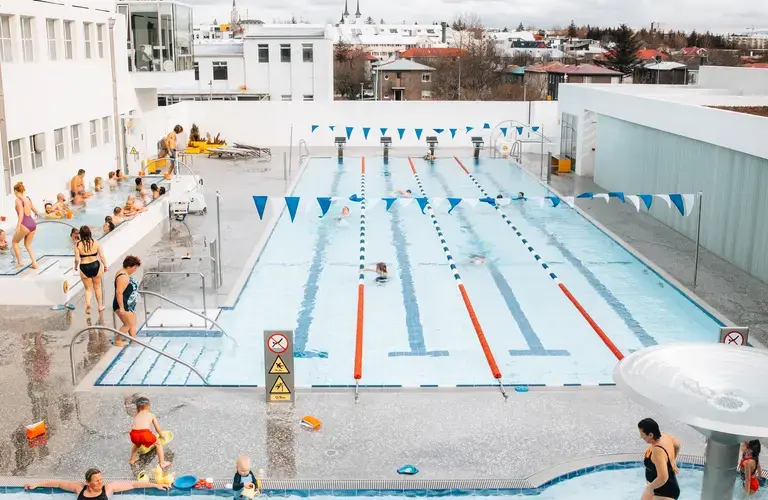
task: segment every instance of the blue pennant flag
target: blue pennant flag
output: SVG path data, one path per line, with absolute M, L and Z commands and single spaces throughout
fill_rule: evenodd
M 609 192 L 608 194 L 610 199 L 610 197 L 615 197 L 621 200 L 622 204 L 623 203 L 625 202 L 624 193 L 622 192 Z
M 417 129 L 414 129 L 417 139 L 418 140 L 420 140 L 421 135 L 423 131 L 423 129 L 419 128 L 415 128 Z
M 518 135 L 522 135 L 523 131 L 523 127 L 516 127 L 516 128 Z
M 439 134 L 443 133 L 445 129 L 441 128 L 434 128 L 433 130 L 438 134 Z
M 531 128 L 533 132 L 537 132 L 538 131 L 540 127 L 538 126 L 532 126 Z
M 329 197 L 319 197 L 318 196 L 317 201 L 321 209 L 321 213 L 322 213 L 321 217 L 326 215 L 330 208 L 332 201 L 333 200 Z
M 507 134 L 507 128 L 505 127 L 501 127 L 500 130 L 502 133 L 505 138 Z
M 333 131 L 335 130 L 335 126 L 331 125 L 330 124 L 329 128 L 332 132 Z
M 257 210 L 260 220 L 262 220 L 268 197 L 266 196 L 253 196 L 253 200 L 256 206 Z
M 492 206 L 495 206 L 496 202 L 494 198 L 490 197 L 485 197 L 478 200 L 481 202 L 487 203 Z
M 561 199 L 559 197 L 553 196 L 551 196 L 545 197 L 553 202 L 553 207 L 557 207 L 560 203 Z
M 484 129 L 489 129 L 491 128 L 489 123 L 484 123 L 483 128 Z
M 363 127 L 362 129 L 364 134 L 364 138 L 367 140 L 370 131 L 370 127 Z
M 318 127 L 319 129 L 319 125 L 313 125 L 311 126 L 311 130 L 312 134 Z
M 354 127 L 348 126 L 346 128 L 346 134 L 348 141 L 351 137 L 351 135 L 354 129 Z
M 392 197 L 384 197 L 383 200 L 385 201 L 386 205 L 385 207 L 386 211 L 389 211 L 397 199 L 398 198 Z
M 383 127 L 381 128 L 380 129 L 381 134 L 383 137 L 386 133 L 388 129 L 389 128 Z
M 448 214 L 450 214 L 453 209 L 457 206 L 459 205 L 462 200 L 461 198 L 447 198 L 450 204 L 450 209 L 448 210 Z
M 653 195 L 649 194 L 639 194 L 638 197 L 643 201 L 646 206 L 647 209 L 650 210 L 653 200 Z
M 292 223 L 293 222 L 296 214 L 300 199 L 299 197 L 285 197 L 286 206 L 287 206 Z
M 591 192 L 586 192 L 577 196 L 576 198 L 583 198 L 592 199 L 594 198 L 594 194 Z
M 681 214 L 681 215 L 685 216 L 685 206 L 682 195 L 680 194 L 670 194 L 669 197 L 671 201 L 677 208 Z
M 358 194 L 354 193 L 356 194 L 351 195 L 349 198 L 350 201 L 358 203 L 363 201 L 364 198 L 358 196 Z
M 422 214 L 424 213 L 428 200 L 426 197 L 418 197 L 420 198 L 416 198 L 416 200 L 421 210 Z
M 468 133 L 475 128 L 471 126 L 466 126 L 466 133 Z
M 453 128 L 449 129 L 451 136 L 452 139 L 455 138 L 455 137 L 457 130 L 456 128 Z
M 399 136 L 399 138 L 402 140 L 406 129 L 404 128 L 399 128 L 397 129 Z

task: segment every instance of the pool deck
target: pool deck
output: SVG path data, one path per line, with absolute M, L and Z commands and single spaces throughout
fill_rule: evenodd
M 254 470 L 263 469 L 267 478 L 395 479 L 397 468 L 410 463 L 422 470 L 416 479 L 522 478 L 566 461 L 603 454 L 641 452 L 646 445 L 637 437 L 636 422 L 650 413 L 625 398 L 615 387 L 551 388 L 523 393 L 511 392 L 506 402 L 495 388 L 364 391 L 356 404 L 351 390 L 332 392 L 310 391 L 298 392 L 296 406 L 267 406 L 262 389 L 146 389 L 161 424 L 177 436 L 171 445 L 176 476 L 187 473 L 224 478 L 232 476 L 237 455 L 250 455 Z M 88 467 L 98 466 L 110 477 L 128 477 L 133 472 L 128 465 L 130 420 L 124 401 L 137 390 L 112 388 L 75 392 L 70 380 L 68 345 L 73 334 L 99 318 L 85 318 L 82 295 L 74 311 L 0 307 L 0 339 L 0 380 L 14 382 L 0 384 L 0 476 L 76 478 Z M 273 162 L 264 163 L 196 158 L 191 166 L 204 179 L 209 215 L 188 217 L 185 223 L 162 224 L 130 251 L 142 257 L 147 269 L 154 267 L 157 256 L 181 255 L 198 245 L 201 235 L 215 235 L 215 190 L 221 191 L 224 282 L 219 299 L 224 302 L 263 234 L 250 197 L 255 194 L 283 195 L 291 180 L 283 178 L 282 151 L 273 147 Z M 651 218 L 614 204 L 608 207 L 596 203 L 588 212 L 684 284 L 689 282 L 693 243 Z M 732 320 L 747 322 L 761 339 L 766 337 L 768 286 L 746 276 L 707 252 L 703 252 L 698 293 Z M 75 351 L 80 378 L 100 361 L 110 348 L 107 336 L 95 332 L 82 337 Z M 703 453 L 703 438 L 687 426 L 659 417 L 663 430 L 682 438 L 684 453 L 699 455 Z M 46 419 L 49 430 L 46 443 L 30 448 L 22 427 Z M 557 177 L 552 185 L 562 192 L 601 190 L 587 179 Z M 303 432 L 298 420 L 309 413 L 324 421 L 321 432 Z M 380 149 L 348 150 L 348 156 L 380 155 Z M 398 156 L 424 154 L 415 150 L 396 152 Z M 312 154 L 329 156 L 335 152 L 330 148 Z M 441 155 L 470 153 L 466 151 L 441 151 Z M 111 303 L 113 291 L 108 287 L 106 299 Z M 104 281 L 111 284 L 114 267 Z

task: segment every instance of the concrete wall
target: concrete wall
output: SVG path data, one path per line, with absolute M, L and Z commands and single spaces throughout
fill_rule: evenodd
M 756 68 L 722 67 L 708 66 L 701 66 L 699 72 L 698 86 L 707 88 L 729 89 L 741 95 L 764 95 L 768 94 L 768 69 Z
M 246 85 L 246 81 L 245 62 L 243 56 L 195 56 L 195 61 L 199 66 L 199 78 L 195 83 L 195 88 L 205 93 L 210 91 L 209 82 L 212 82 L 212 88 L 213 92 L 220 91 L 239 91 L 242 86 Z M 226 62 L 227 66 L 227 80 L 213 80 L 213 61 L 220 62 Z
M 703 203 L 701 241 L 704 247 L 761 280 L 768 282 L 768 233 L 765 229 L 765 222 L 768 218 L 768 199 L 765 195 L 765 188 L 768 184 L 768 160 L 723 147 L 672 134 L 652 128 L 601 115 L 598 118 L 596 183 L 611 191 L 623 191 L 629 193 L 690 193 L 703 192 Z M 651 215 L 690 238 L 695 240 L 697 208 L 689 217 L 682 217 L 674 207 L 670 210 L 662 200 L 654 199 Z M 767 133 L 755 131 L 751 138 L 765 137 Z M 727 136 L 731 131 L 724 125 L 718 129 Z M 738 127 L 732 134 L 744 134 L 747 129 Z

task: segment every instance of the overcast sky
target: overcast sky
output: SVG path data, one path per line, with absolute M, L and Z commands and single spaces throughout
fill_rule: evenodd
M 662 29 L 677 29 L 724 32 L 744 31 L 750 28 L 768 28 L 768 9 L 764 0 L 504 0 L 360 0 L 363 17 L 371 16 L 378 21 L 382 18 L 388 23 L 412 22 L 427 23 L 444 20 L 449 21 L 462 12 L 477 12 L 488 26 L 515 28 L 520 22 L 538 27 L 566 26 L 573 18 L 578 25 L 586 24 L 608 26 L 626 23 L 634 27 L 649 27 L 652 21 L 660 22 Z M 294 15 L 314 23 L 337 22 L 342 12 L 344 0 L 236 0 L 242 18 L 257 18 L 269 23 L 274 20 L 287 19 Z M 215 17 L 220 23 L 228 22 L 233 0 L 183 0 L 195 7 L 195 22 L 200 24 L 212 22 Z M 354 14 L 356 0 L 349 0 L 350 13 Z

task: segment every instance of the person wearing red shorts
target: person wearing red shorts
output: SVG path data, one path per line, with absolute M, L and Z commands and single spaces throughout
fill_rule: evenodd
M 164 451 L 161 443 L 157 441 L 157 436 L 150 430 L 153 426 L 159 436 L 162 431 L 156 417 L 150 411 L 150 400 L 145 397 L 141 397 L 136 400 L 136 414 L 134 418 L 132 428 L 129 435 L 132 443 L 132 449 L 129 464 L 132 465 L 138 461 L 138 450 L 140 446 L 148 447 L 155 445 L 157 453 L 159 464 L 161 468 L 166 468 L 172 464 L 165 461 Z

